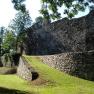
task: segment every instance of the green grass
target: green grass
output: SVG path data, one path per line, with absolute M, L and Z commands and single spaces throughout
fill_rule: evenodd
M 27 82 L 21 79 L 15 75 L 0 75 L 0 90 L 0 94 L 3 94 L 1 91 L 3 91 L 1 89 L 4 88 L 2 89 L 6 89 L 5 90 L 4 94 L 16 94 L 16 93 L 10 93 L 6 92 L 9 91 L 9 92 L 14 89 L 15 89 L 14 92 L 16 92 L 16 90 L 18 90 L 22 92 L 25 91 L 27 91 L 31 88 L 27 88 L 29 87 L 27 84 Z M 18 92 L 17 94 L 20 94 Z
M 89 81 L 78 78 L 71 76 L 68 75 L 55 69 L 51 68 L 48 66 L 42 63 L 41 62 L 39 59 L 33 56 L 32 57 L 26 56 L 25 57 L 26 59 L 31 65 L 33 67 L 38 71 L 39 75 L 40 75 L 45 79 L 51 82 L 53 82 L 52 84 L 54 85 L 49 85 L 45 87 L 42 87 L 40 90 L 41 93 L 39 94 L 94 94 L 94 82 Z
M 22 79 L 15 75 L 0 75 L 0 87 L 4 88 L 6 90 L 7 88 L 7 93 L 4 93 L 0 92 L 0 94 L 94 94 L 94 82 L 89 81 L 78 78 L 71 76 L 68 75 L 55 69 L 51 68 L 48 66 L 44 64 L 37 58 L 33 56 L 24 56 L 27 62 L 28 61 L 30 63 L 33 68 L 35 68 L 35 69 L 39 74 L 39 78 L 41 78 L 45 80 L 46 82 L 47 80 L 46 84 L 36 85 L 35 85 L 32 83 L 30 83 Z M 13 91 L 17 93 L 13 93 L 9 91 Z

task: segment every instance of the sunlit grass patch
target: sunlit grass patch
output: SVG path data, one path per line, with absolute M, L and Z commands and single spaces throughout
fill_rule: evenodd
M 29 82 L 20 78 L 15 74 L 16 75 L 0 75 L 0 85 L 1 89 L 3 88 L 6 92 L 10 92 L 9 94 L 94 94 L 94 82 L 74 77 L 59 71 L 55 69 L 51 68 L 45 64 L 43 64 L 41 60 L 39 58 L 32 56 L 24 56 L 26 61 L 39 73 L 39 75 L 38 79 L 37 79 L 33 81 Z M 0 94 L 7 94 L 9 93 L 2 93 L 0 90 Z M 15 93 L 10 93 L 13 92 Z

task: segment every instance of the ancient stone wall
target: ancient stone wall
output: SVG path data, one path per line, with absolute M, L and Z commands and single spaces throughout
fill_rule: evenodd
M 27 37 L 25 41 L 24 42 L 24 49 L 26 53 L 26 54 L 41 55 L 46 55 L 44 56 L 40 56 L 44 63 L 49 65 L 50 66 L 65 72 L 70 74 L 73 75 L 87 79 L 94 80 L 94 43 L 94 11 L 91 11 L 89 14 L 83 17 L 70 20 L 69 20 L 66 18 L 59 20 L 39 29 L 33 29 L 32 27 L 27 29 L 26 31 Z
M 24 44 L 26 45 L 24 45 L 25 49 L 25 52 L 28 54 L 34 54 L 38 55 L 39 54 L 43 55 L 48 54 L 53 54 L 65 52 L 73 52 L 86 51 L 93 50 L 94 48 L 94 41 L 93 43 L 94 39 L 94 11 L 91 12 L 87 15 L 83 17 L 79 18 L 74 18 L 76 19 L 69 20 L 66 18 L 65 18 L 61 20 L 59 20 L 50 24 L 45 27 L 37 29 L 32 28 L 32 27 L 26 30 L 27 36 L 27 37 Z
M 80 77 L 85 79 L 94 80 L 94 51 L 90 51 L 86 52 L 82 53 L 84 52 L 74 52 L 64 53 L 53 55 L 51 55 L 39 56 L 44 63 L 61 71 L 63 71 L 67 73 L 75 76 Z
M 17 70 L 17 75 L 26 80 L 27 80 L 31 81 L 32 79 L 32 70 L 31 66 L 27 63 L 23 57 L 21 57 L 19 63 Z

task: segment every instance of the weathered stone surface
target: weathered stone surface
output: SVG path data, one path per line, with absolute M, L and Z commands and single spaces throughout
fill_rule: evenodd
M 33 29 L 32 27 L 27 29 L 26 31 L 27 37 L 25 41 L 24 42 L 24 49 L 26 53 L 26 54 L 41 55 L 46 55 L 44 56 L 40 56 L 44 63 L 49 65 L 50 66 L 65 72 L 70 74 L 73 75 L 87 79 L 94 80 L 94 43 L 94 11 L 91 11 L 89 14 L 83 17 L 70 20 L 69 20 L 65 18 L 61 20 L 59 20 L 48 25 L 44 27 L 37 29 Z
M 27 63 L 23 57 L 21 57 L 19 63 L 17 70 L 17 75 L 26 80 L 31 81 L 32 80 L 32 76 L 33 68 L 31 68 L 31 66 Z
M 73 75 L 83 78 L 91 80 L 94 80 L 94 51 L 90 51 L 86 52 L 82 53 L 84 52 L 74 52 L 64 53 L 53 55 L 39 56 L 45 64 L 46 64 L 57 69 L 61 71 L 63 71 L 72 75 Z
M 30 28 L 26 30 L 27 36 L 27 37 L 24 44 L 25 52 L 28 54 L 37 54 L 35 55 L 42 54 L 40 55 L 48 54 L 52 54 L 66 52 L 73 52 L 86 51 L 93 50 L 94 48 L 94 41 L 93 43 L 94 39 L 94 11 L 91 12 L 86 16 L 80 18 L 76 18 L 71 20 L 69 20 L 65 18 L 61 20 L 59 20 L 48 25 L 44 28 L 45 27 L 37 29 L 33 29 L 33 27 Z

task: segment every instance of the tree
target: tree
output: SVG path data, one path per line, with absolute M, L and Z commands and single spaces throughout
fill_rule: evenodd
M 3 50 L 3 54 L 8 53 L 10 53 L 10 49 L 11 50 L 15 51 L 15 45 L 16 47 L 15 41 L 16 43 L 16 38 L 15 34 L 11 31 L 9 31 L 7 30 L 4 35 L 3 40 L 2 46 Z
M 40 11 L 44 16 L 45 18 L 49 17 L 47 18 L 57 19 L 55 18 L 60 18 L 61 16 L 62 15 L 58 12 L 58 8 L 62 7 L 60 8 L 62 8 L 63 5 L 64 7 L 64 14 L 67 14 L 68 17 L 71 18 L 78 14 L 79 11 L 85 11 L 86 7 L 90 7 L 88 8 L 90 9 L 94 8 L 94 5 L 89 4 L 92 3 L 94 3 L 94 0 L 41 0 L 42 2 L 42 9 Z M 51 11 L 49 14 L 49 9 Z
M 3 52 L 2 56 L 3 54 L 3 60 L 2 61 L 4 62 L 2 62 L 5 67 L 7 63 L 10 63 L 11 66 L 14 62 L 13 61 L 13 57 L 12 56 L 17 53 L 16 52 L 15 50 L 16 48 L 16 37 L 14 33 L 14 32 L 11 31 L 7 29 L 5 33 L 4 33 L 2 46 Z
M 24 12 L 19 11 L 15 16 L 15 18 L 10 22 L 9 27 L 12 31 L 14 31 L 16 35 L 19 35 L 19 33 L 23 32 L 25 28 L 27 28 L 31 26 L 31 17 L 29 16 L 29 12 L 27 11 L 23 13 Z
M 17 46 L 19 42 L 20 44 L 22 40 L 23 42 L 23 36 L 23 35 L 25 35 L 20 33 L 24 32 L 25 29 L 31 26 L 31 21 L 32 23 L 31 18 L 29 15 L 29 12 L 27 11 L 24 12 L 20 11 L 15 15 L 15 17 L 11 22 L 9 25 L 9 29 L 15 33 L 16 37 L 16 49 L 17 51 Z
M 26 12 L 26 9 L 24 4 L 22 3 L 26 0 L 12 0 L 13 5 L 14 3 L 14 8 L 19 11 L 19 10 L 23 12 Z
M 5 29 L 5 27 L 0 27 L 0 66 L 2 66 L 1 55 L 2 57 L 2 46 L 3 40 L 3 36 Z
M 61 18 L 61 13 L 58 12 L 58 8 L 62 8 L 62 6 L 64 6 L 63 9 L 64 7 L 63 11 L 64 9 L 64 14 L 67 14 L 68 17 L 71 18 L 78 14 L 79 11 L 85 11 L 85 10 L 87 6 L 90 10 L 93 9 L 94 9 L 94 0 L 41 0 L 42 4 L 42 8 L 41 8 L 40 12 L 44 17 L 46 19 L 57 19 Z M 21 4 L 25 1 L 27 0 L 12 0 L 12 1 L 14 4 L 15 9 L 18 10 L 23 10 L 22 6 L 23 7 L 24 6 L 25 8 L 25 5 Z

